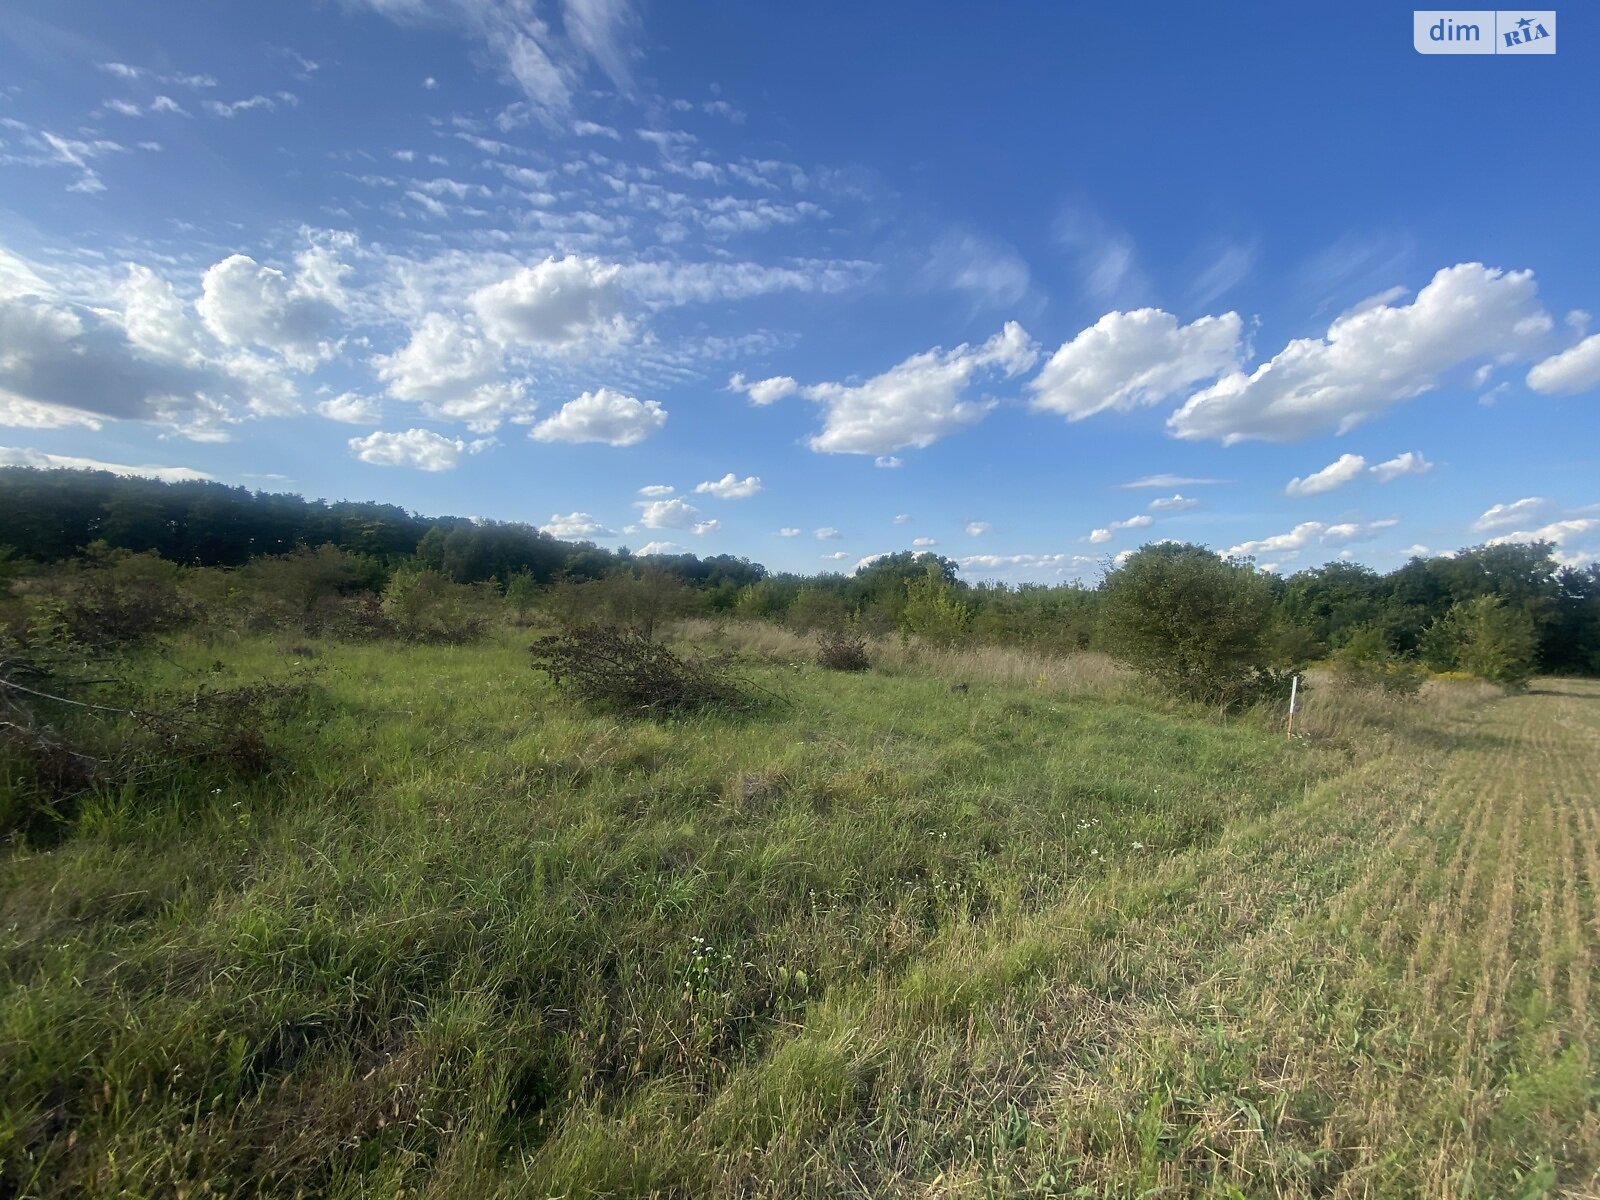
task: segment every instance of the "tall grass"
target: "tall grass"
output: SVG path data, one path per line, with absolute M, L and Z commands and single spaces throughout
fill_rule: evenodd
M 1314 687 L 1302 738 L 1289 743 L 1269 718 L 1230 720 L 1154 698 L 1104 659 L 874 643 L 872 672 L 850 676 L 809 665 L 814 644 L 773 626 L 680 626 L 674 636 L 741 653 L 752 681 L 785 699 L 754 713 L 711 711 L 665 720 L 627 720 L 577 707 L 529 668 L 524 634 L 453 648 L 260 639 L 180 643 L 139 663 L 150 688 L 173 685 L 224 659 L 218 682 L 281 677 L 313 658 L 321 699 L 312 718 L 281 731 L 277 767 L 259 779 L 108 789 L 83 802 L 60 844 L 0 850 L 0 1195 L 62 1197 L 150 1195 L 461 1196 L 1050 1194 L 1099 1179 L 1108 1195 L 1145 1185 L 1132 1146 L 1163 1154 L 1179 1072 L 1156 1066 L 1191 1047 L 1178 1039 L 1119 1067 L 1147 1091 L 1072 1092 L 1084 1064 L 1115 1053 L 1136 1006 L 1185 1012 L 1213 954 L 1299 910 L 1301 891 L 1335 886 L 1349 845 L 1332 840 L 1325 870 L 1307 849 L 1342 812 L 1330 793 L 1354 758 L 1368 783 L 1385 778 L 1356 735 L 1370 729 L 1433 731 L 1409 767 L 1421 779 L 1475 695 L 1441 689 L 1404 710 Z M 1052 1077 L 1082 1115 L 1085 1126 L 1052 1117 Z M 1102 1163 L 1098 1176 L 1054 1167 L 1048 1137 L 1059 1138 L 1060 1162 Z

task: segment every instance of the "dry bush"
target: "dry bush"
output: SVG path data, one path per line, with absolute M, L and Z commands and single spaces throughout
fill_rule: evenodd
M 569 625 L 563 631 L 537 640 L 530 649 L 535 669 L 544 671 L 560 687 L 597 706 L 632 713 L 664 713 L 706 706 L 748 707 L 752 700 L 743 683 L 728 672 L 726 660 L 676 654 L 665 645 L 636 630 L 601 624 Z
M 842 628 L 822 631 L 818 636 L 817 664 L 827 669 L 850 672 L 866 671 L 871 666 L 867 652 L 867 638 L 857 633 Z
M 205 778 L 252 779 L 268 773 L 279 761 L 274 732 L 301 718 L 313 687 L 311 671 L 303 669 L 295 678 L 233 687 L 197 686 L 180 693 L 142 697 L 123 679 L 84 676 L 84 664 L 40 655 L 8 643 L 0 646 L 0 826 L 0 832 L 54 837 L 71 817 L 79 798 L 96 790 L 173 778 L 181 773 L 199 771 Z

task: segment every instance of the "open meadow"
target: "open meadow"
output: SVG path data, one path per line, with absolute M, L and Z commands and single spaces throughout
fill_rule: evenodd
M 1316 685 L 1292 741 L 1271 709 L 1231 716 L 1158 696 L 1104 658 L 875 644 L 869 673 L 822 671 L 811 642 L 769 625 L 696 622 L 675 631 L 698 647 L 727 650 L 760 699 L 749 711 L 624 720 L 580 707 L 529 666 L 526 631 L 454 648 L 244 635 L 221 644 L 188 636 L 136 654 L 148 688 L 173 693 L 295 679 L 264 728 L 271 768 L 247 780 L 204 766 L 86 797 L 48 831 L 0 852 L 0 1197 L 1101 1196 L 1585 1196 L 1600 1188 L 1594 1033 L 1600 1014 L 1600 683 L 1547 679 L 1511 696 L 1487 685 L 1433 681 L 1414 699 Z

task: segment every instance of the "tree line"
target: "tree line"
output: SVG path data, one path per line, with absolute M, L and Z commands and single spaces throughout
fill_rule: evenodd
M 724 614 L 781 622 L 807 631 L 849 627 L 876 634 L 896 631 L 937 643 L 987 642 L 1058 652 L 1094 648 L 1127 651 L 1127 639 L 1162 628 L 1178 661 L 1194 655 L 1189 639 L 1245 630 L 1256 661 L 1291 665 L 1334 655 L 1370 662 L 1409 661 L 1444 669 L 1461 666 L 1464 645 L 1520 645 L 1529 669 L 1552 674 L 1600 674 L 1600 566 L 1561 565 L 1547 542 L 1476 546 L 1449 556 L 1417 557 L 1389 573 L 1338 561 L 1282 577 L 1218 557 L 1207 548 L 1164 543 L 1146 547 L 1097 586 L 967 582 L 947 557 L 907 551 L 885 556 L 848 575 L 776 573 L 743 557 L 684 554 L 648 556 L 555 538 L 530 524 L 423 516 L 389 504 L 313 500 L 203 481 L 167 482 L 97 472 L 0 468 L 0 545 L 13 573 L 42 565 L 100 563 L 109 551 L 149 555 L 181 568 L 236 571 L 233 585 L 282 593 L 311 613 L 322 595 L 388 594 L 395 612 L 423 611 L 436 597 L 494 596 L 524 617 L 537 606 L 559 613 L 620 615 L 637 623 L 693 613 Z M 1124 599 L 1141 579 L 1152 624 L 1129 623 Z

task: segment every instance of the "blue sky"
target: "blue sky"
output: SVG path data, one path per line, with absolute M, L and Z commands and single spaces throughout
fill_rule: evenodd
M 418 511 L 523 520 L 604 544 L 746 555 L 781 570 L 851 569 L 871 554 L 923 546 L 959 560 L 968 579 L 1092 580 L 1113 556 L 1162 537 L 1198 541 L 1289 571 L 1345 556 L 1379 567 L 1496 537 L 1545 536 L 1566 562 L 1600 557 L 1600 174 L 1589 131 L 1600 125 L 1600 27 L 1585 8 L 1562 9 L 1555 56 L 1419 56 L 1409 7 L 1362 3 L 1291 14 L 1281 5 L 689 5 L 601 0 L 361 0 L 266 4 L 52 2 L 12 6 L 0 34 L 0 461 L 65 465 L 84 460 L 316 496 L 387 500 Z

